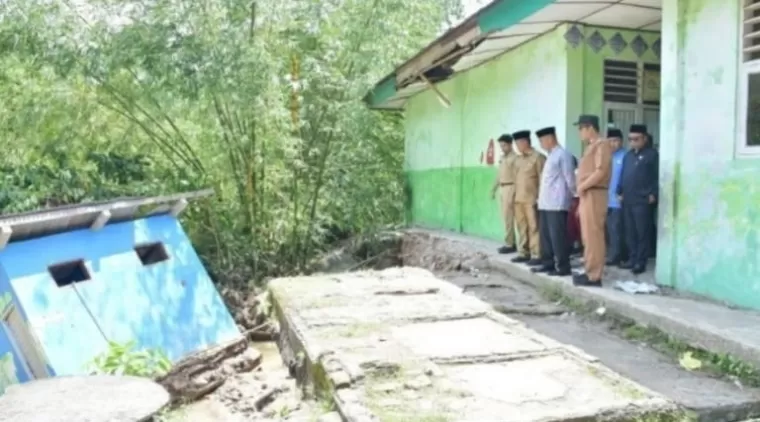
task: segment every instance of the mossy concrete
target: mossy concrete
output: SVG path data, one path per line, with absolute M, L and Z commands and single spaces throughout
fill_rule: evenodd
M 462 292 L 461 288 L 437 278 L 425 270 L 406 267 L 374 272 L 364 272 L 278 279 L 270 282 L 269 287 L 281 324 L 283 339 L 288 339 L 295 356 L 303 356 L 303 366 L 310 374 L 303 378 L 332 398 L 346 421 L 418 421 L 441 422 L 489 421 L 532 422 L 608 420 L 613 421 L 637 421 L 648 415 L 671 415 L 677 407 L 660 395 L 615 373 L 591 356 L 530 330 L 518 321 L 494 312 L 489 305 Z

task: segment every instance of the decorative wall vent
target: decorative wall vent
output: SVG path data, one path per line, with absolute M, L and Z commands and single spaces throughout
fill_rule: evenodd
M 649 46 L 643 38 L 638 34 L 631 43 L 631 47 L 633 51 L 638 57 L 642 57 L 644 53 L 648 50 Z
M 661 40 L 659 37 L 652 45 L 651 47 L 653 52 L 656 56 L 657 58 L 661 58 Z
M 615 53 L 619 55 L 628 45 L 623 36 L 618 32 L 609 40 L 609 44 L 611 48 Z
M 588 39 L 587 43 L 592 49 L 596 53 L 602 50 L 606 44 L 606 40 L 597 29 Z
M 581 45 L 583 40 L 584 36 L 582 32 L 577 25 L 572 25 L 566 32 L 564 36 L 565 40 L 573 47 L 576 48 Z

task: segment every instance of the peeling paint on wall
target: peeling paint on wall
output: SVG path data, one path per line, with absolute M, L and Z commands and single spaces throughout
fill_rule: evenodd
M 406 110 L 406 168 L 411 200 L 408 219 L 415 224 L 458 231 L 499 240 L 503 237 L 497 202 L 491 200 L 489 192 L 496 170 L 488 167 L 491 160 L 489 141 L 504 133 L 550 126 L 557 126 L 561 144 L 578 156 L 581 152 L 580 141 L 572 121 L 581 113 L 603 114 L 603 63 L 606 58 L 659 63 L 659 59 L 650 47 L 660 38 L 658 33 L 574 25 L 562 25 L 554 31 L 525 44 L 486 64 L 438 85 L 453 104 L 450 108 L 441 107 L 433 93 L 425 91 L 409 100 Z M 629 45 L 639 37 L 648 47 L 640 58 Z M 595 34 L 601 40 L 595 53 L 586 34 Z M 608 41 L 616 37 L 627 46 L 615 50 Z M 567 34 L 576 34 L 578 40 Z
M 670 43 L 663 48 L 663 129 L 680 144 L 661 148 L 661 186 L 663 210 L 658 238 L 661 247 L 658 251 L 657 282 L 742 306 L 760 309 L 760 183 L 760 160 L 736 157 L 735 148 L 739 31 L 739 3 L 716 0 L 665 0 L 663 30 Z
M 410 217 L 413 223 L 424 226 L 454 230 L 494 239 L 503 239 L 503 228 L 498 209 L 498 202 L 491 199 L 490 190 L 497 171 L 493 163 L 497 162 L 499 151 L 494 142 L 499 135 L 525 129 L 535 130 L 547 126 L 566 127 L 567 61 L 566 54 L 567 44 L 563 37 L 565 28 L 558 29 L 525 44 L 498 58 L 439 85 L 440 89 L 453 102 L 450 108 L 442 107 L 432 92 L 424 92 L 410 99 L 406 108 L 406 171 L 411 193 Z
M 739 33 L 739 4 L 720 0 L 663 0 L 663 34 L 568 25 L 522 46 L 489 63 L 441 84 L 442 91 L 455 103 L 448 110 L 441 107 L 432 93 L 423 93 L 410 100 L 407 108 L 406 170 L 411 190 L 410 221 L 420 225 L 449 229 L 494 239 L 502 239 L 498 207 L 487 195 L 496 170 L 487 166 L 484 145 L 501 133 L 552 125 L 560 129 L 560 140 L 572 153 L 580 153 L 580 143 L 570 121 L 579 113 L 603 114 L 603 64 L 605 59 L 662 63 L 660 101 L 660 192 L 657 282 L 745 307 L 760 309 L 760 187 L 760 160 L 736 156 L 735 146 Z

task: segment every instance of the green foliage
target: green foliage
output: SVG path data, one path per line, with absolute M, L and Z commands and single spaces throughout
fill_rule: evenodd
M 185 223 L 204 260 L 217 281 L 236 284 L 300 271 L 330 242 L 350 234 L 366 234 L 403 222 L 403 132 L 400 115 L 370 112 L 361 101 L 372 85 L 431 39 L 461 9 L 460 0 L 266 0 L 164 1 L 92 0 L 84 1 L 6 0 L 0 15 L 0 137 L 4 153 L 0 160 L 4 179 L 0 189 L 0 211 L 6 212 L 127 195 L 159 194 L 210 186 L 217 192 L 213 200 L 193 206 L 185 215 Z
M 130 342 L 122 344 L 113 342 L 109 342 L 108 350 L 100 355 L 96 356 L 90 364 L 92 374 L 125 375 L 152 378 L 166 374 L 171 368 L 171 362 L 165 354 L 158 350 L 147 349 L 141 350 L 135 350 L 135 342 Z

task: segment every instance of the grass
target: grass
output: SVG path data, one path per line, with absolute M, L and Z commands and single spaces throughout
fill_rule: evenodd
M 686 411 L 676 411 L 668 413 L 662 414 L 652 414 L 642 415 L 636 418 L 633 422 L 694 422 L 698 420 L 698 417 L 694 414 L 690 412 Z
M 619 382 L 612 379 L 601 371 L 598 367 L 592 366 L 588 366 L 587 369 L 590 374 L 602 381 L 615 391 L 628 398 L 635 400 L 646 398 L 646 395 L 641 391 L 630 384 L 625 382 Z
M 560 287 L 545 287 L 540 290 L 541 295 L 549 300 L 558 302 L 581 316 L 607 321 L 613 332 L 628 340 L 644 344 L 679 362 L 686 356 L 700 364 L 699 370 L 751 387 L 760 387 L 760 371 L 751 364 L 728 354 L 721 354 L 694 347 L 685 342 L 670 335 L 655 327 L 639 324 L 632 320 L 621 315 L 606 311 L 600 315 L 596 311 L 602 305 L 589 301 L 584 301 L 566 295 Z M 688 371 L 694 369 L 685 367 Z

